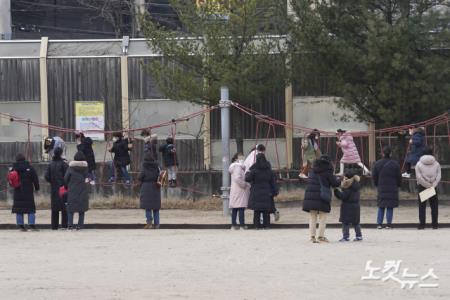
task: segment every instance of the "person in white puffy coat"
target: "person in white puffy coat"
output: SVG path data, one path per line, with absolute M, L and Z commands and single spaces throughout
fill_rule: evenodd
M 245 181 L 245 171 L 244 158 L 242 154 L 236 153 L 232 159 L 232 163 L 229 168 L 229 172 L 231 175 L 231 180 L 230 197 L 229 206 L 232 210 L 232 225 L 231 229 L 239 229 L 236 220 L 239 214 L 239 224 L 241 229 L 246 229 L 245 220 L 245 209 L 247 208 L 248 204 L 250 189 L 250 184 Z

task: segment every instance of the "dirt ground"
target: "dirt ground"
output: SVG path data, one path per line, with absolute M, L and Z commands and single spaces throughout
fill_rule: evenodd
M 326 230 L 331 244 L 313 244 L 308 241 L 308 231 L 291 229 L 281 230 L 272 229 L 267 231 L 195 230 L 98 230 L 21 232 L 14 230 L 0 230 L 0 299 L 247 299 L 421 299 L 450 299 L 450 257 L 448 253 L 450 234 L 449 229 L 419 231 L 411 229 L 377 230 L 373 229 L 363 230 L 364 242 L 339 243 L 340 229 Z M 402 260 L 402 268 L 409 268 L 408 273 L 416 273 L 422 276 L 432 267 L 439 279 L 426 282 L 439 284 L 439 288 L 425 288 L 401 289 L 399 283 L 392 281 L 363 281 L 360 277 L 369 275 L 365 270 L 367 260 L 373 260 L 373 267 L 383 267 L 387 260 Z
M 175 209 L 169 209 L 160 211 L 161 224 L 221 224 L 230 223 L 229 218 L 225 218 L 220 211 L 185 210 Z M 127 224 L 145 223 L 145 219 L 143 210 L 137 209 L 91 209 L 86 214 L 86 223 Z M 308 224 L 308 214 L 302 211 L 301 207 L 279 207 L 281 214 L 280 224 Z M 416 206 L 403 206 L 394 210 L 394 223 L 418 223 L 418 210 Z M 376 223 L 377 207 L 362 206 L 361 211 L 361 223 Z M 11 214 L 10 210 L 0 210 L 0 224 L 15 224 L 15 215 Z M 439 208 L 439 214 L 440 222 L 445 223 L 450 223 L 450 206 L 442 204 Z M 50 210 L 37 210 L 36 220 L 38 224 L 50 224 Z M 339 217 L 339 206 L 334 206 L 328 218 L 328 223 L 338 223 Z M 253 212 L 247 209 L 246 214 L 246 222 L 251 224 Z M 431 214 L 428 207 L 427 216 L 427 220 L 430 221 Z

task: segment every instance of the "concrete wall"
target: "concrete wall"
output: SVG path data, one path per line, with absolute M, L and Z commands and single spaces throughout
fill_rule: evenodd
M 334 132 L 339 128 L 351 131 L 368 131 L 368 125 L 364 123 L 359 122 L 352 119 L 355 115 L 338 107 L 336 102 L 340 99 L 333 97 L 294 97 L 294 124 L 310 128 L 316 128 L 320 130 Z M 351 118 L 347 121 L 342 121 L 341 118 L 345 115 Z M 294 136 L 302 137 L 298 132 L 294 132 Z
M 40 122 L 41 118 L 40 107 L 40 102 L 0 102 L 0 112 L 5 113 L 32 120 L 36 122 Z M 19 123 L 11 122 L 7 119 L 3 118 L 0 118 L 0 142 L 14 142 L 27 141 L 27 126 L 23 124 Z M 31 141 L 42 141 L 41 129 L 36 127 L 31 127 Z
M 164 100 L 130 100 L 130 128 L 138 128 L 150 125 L 154 125 L 162 123 L 200 111 L 203 108 L 199 105 L 186 102 L 180 102 L 162 99 Z M 183 122 L 177 124 L 177 139 L 192 139 L 200 133 L 203 116 L 199 116 Z M 151 133 L 157 133 L 160 139 L 163 139 L 169 135 L 171 135 L 171 126 L 153 129 Z

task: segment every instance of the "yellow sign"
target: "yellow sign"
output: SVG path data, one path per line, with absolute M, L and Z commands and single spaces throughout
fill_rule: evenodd
M 76 126 L 76 130 L 84 132 L 93 139 L 98 140 L 104 140 L 104 135 L 105 123 L 104 102 L 96 101 L 75 101 Z

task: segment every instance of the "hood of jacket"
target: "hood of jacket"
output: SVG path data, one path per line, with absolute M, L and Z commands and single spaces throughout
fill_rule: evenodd
M 351 178 L 346 178 L 342 181 L 341 186 L 341 188 L 346 189 L 347 189 L 354 186 L 354 183 L 359 183 L 360 181 L 360 177 L 357 175 L 355 175 Z
M 423 164 L 426 165 L 432 165 L 436 163 L 436 160 L 434 156 L 430 155 L 423 155 L 420 159 L 419 161 Z
M 144 159 L 143 166 L 146 169 L 158 169 L 159 167 L 157 163 L 153 161 L 145 161 Z
M 233 173 L 237 170 L 240 169 L 245 170 L 245 165 L 243 163 L 235 162 L 233 163 L 229 166 L 229 173 Z
M 88 167 L 88 165 L 86 161 L 71 161 L 68 166 L 76 171 L 80 172 L 84 171 L 84 169 Z
M 315 160 L 313 164 L 313 169 L 314 173 L 319 174 L 329 171 L 333 172 L 333 167 L 330 161 L 324 160 L 318 159 L 320 160 Z
M 14 163 L 13 164 L 13 169 L 19 172 L 23 172 L 30 168 L 31 166 L 29 162 L 27 161 L 19 161 Z

